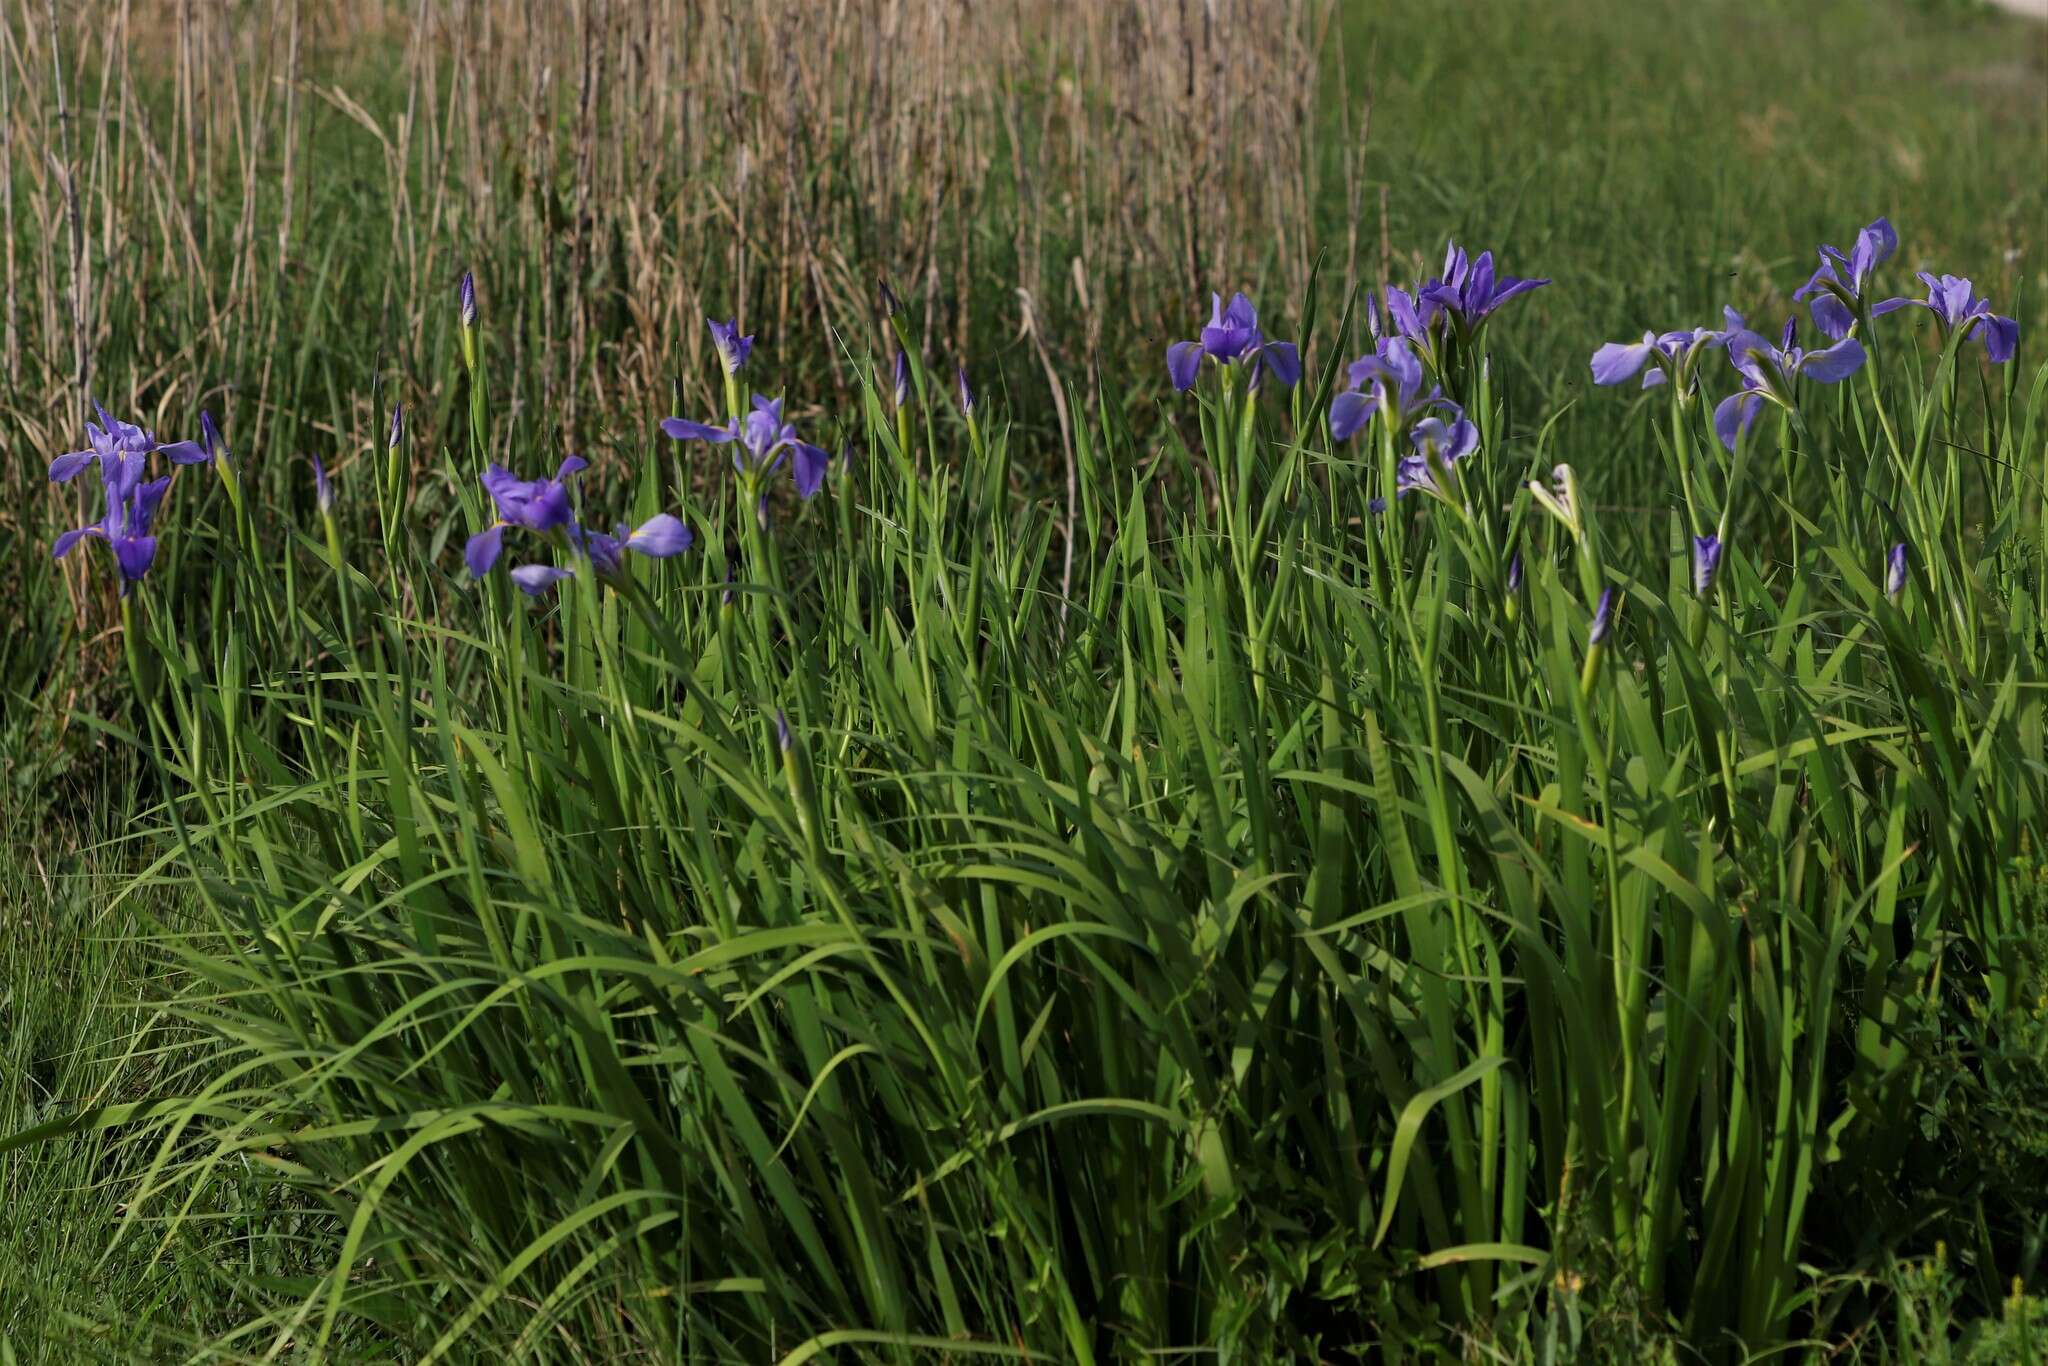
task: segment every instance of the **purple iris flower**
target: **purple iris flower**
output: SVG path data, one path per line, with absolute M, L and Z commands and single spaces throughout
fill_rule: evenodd
M 387 448 L 394 449 L 400 445 L 404 432 L 402 403 L 393 403 L 387 442 Z
M 1937 277 L 1927 272 L 1918 272 L 1918 278 L 1928 287 L 1927 299 L 1895 298 L 1881 302 L 1872 309 L 1873 315 L 1882 315 L 1909 306 L 1924 307 L 1934 314 L 1945 338 L 1950 332 L 1978 330 L 1990 361 L 1997 364 L 2009 361 L 2015 353 L 2019 335 L 2018 323 L 2012 318 L 1994 314 L 1988 302 L 1976 294 L 1970 279 L 1946 275 Z
M 736 317 L 723 323 L 707 317 L 706 321 L 716 348 L 728 375 L 738 375 L 747 362 L 755 343 L 755 337 L 740 335 Z
M 1548 284 L 1549 279 L 1528 279 L 1496 274 L 1492 252 L 1486 251 L 1469 261 L 1464 250 L 1453 241 L 1448 248 L 1442 275 L 1422 288 L 1421 297 L 1438 305 L 1449 315 L 1456 317 L 1466 332 L 1476 331 L 1490 315 L 1511 299 Z
M 1590 627 L 1588 641 L 1591 646 L 1598 646 L 1605 640 L 1611 625 L 1614 590 L 1611 586 L 1603 589 L 1597 604 Z
M 562 461 L 553 479 L 523 481 L 500 465 L 492 463 L 481 478 L 497 509 L 497 518 L 491 526 L 471 537 L 465 548 L 465 561 L 472 575 L 479 578 L 488 573 L 501 554 L 504 534 L 508 528 L 520 528 L 544 534 L 571 523 L 572 511 L 566 479 L 587 466 L 586 460 L 572 454 Z
M 1829 244 L 1819 247 L 1820 265 L 1808 282 L 1792 294 L 1795 301 L 1811 298 L 1810 313 L 1815 326 L 1830 339 L 1839 340 L 1847 336 L 1856 320 L 1856 310 L 1862 302 L 1864 291 L 1874 271 L 1895 253 L 1898 243 L 1896 233 L 1887 219 L 1880 217 L 1862 230 L 1848 256 Z
M 1714 425 L 1725 447 L 1732 451 L 1740 435 L 1753 425 L 1765 400 L 1790 409 L 1792 384 L 1801 377 L 1823 383 L 1838 383 L 1859 369 L 1867 358 L 1864 349 L 1853 337 L 1845 337 L 1825 349 L 1809 352 L 1797 347 L 1797 318 L 1788 318 L 1778 346 L 1743 325 L 1740 315 L 1728 310 L 1731 327 L 1726 343 L 1731 362 L 1744 381 L 1743 388 L 1722 401 L 1715 410 Z
M 775 721 L 778 747 L 782 753 L 786 754 L 791 751 L 793 744 L 792 734 L 785 713 L 779 708 L 775 716 Z
M 1595 385 L 1607 386 L 1620 385 L 1641 372 L 1643 389 L 1660 386 L 1675 378 L 1681 381 L 1683 391 L 1689 393 L 1692 367 L 1697 357 L 1708 348 L 1726 341 L 1728 332 L 1696 327 L 1657 333 L 1646 331 L 1639 343 L 1604 343 L 1591 357 L 1591 369 Z
M 899 348 L 895 352 L 892 370 L 894 406 L 900 410 L 908 405 L 911 394 L 911 375 L 906 352 Z
M 104 539 L 113 550 L 122 581 L 122 593 L 125 597 L 133 583 L 140 580 L 152 564 L 158 540 L 150 531 L 153 518 L 170 484 L 170 475 L 144 483 L 148 450 L 116 450 L 100 455 L 99 462 L 106 507 L 100 521 L 63 533 L 52 546 L 53 558 L 63 558 L 82 538 Z
M 96 458 L 100 462 L 104 479 L 108 461 L 116 457 L 135 456 L 145 459 L 151 453 L 162 453 L 176 465 L 206 464 L 212 457 L 209 449 L 190 441 L 158 443 L 154 435 L 139 427 L 111 417 L 95 400 L 93 406 L 100 421 L 85 423 L 89 441 L 89 449 L 62 454 L 51 461 L 48 472 L 51 482 L 66 483 Z M 212 425 L 208 418 L 203 431 Z
M 1365 426 L 1375 411 L 1387 410 L 1395 428 L 1407 425 L 1412 417 L 1432 407 L 1454 408 L 1434 385 L 1424 394 L 1425 369 L 1409 341 L 1402 337 L 1383 338 L 1374 352 L 1355 361 L 1348 369 L 1349 388 L 1333 398 L 1328 421 L 1334 441 L 1347 441 Z
M 901 303 L 886 279 L 878 279 L 877 283 L 881 305 L 884 317 L 894 319 L 901 310 Z
M 1523 582 L 1523 564 L 1521 555 L 1518 548 L 1512 555 L 1508 569 L 1506 584 L 1508 593 L 1514 593 L 1519 591 Z
M 1723 555 L 1723 545 L 1716 534 L 1693 537 L 1692 564 L 1692 574 L 1696 595 L 1706 597 L 1712 589 Z
M 1212 294 L 1212 317 L 1197 341 L 1176 342 L 1167 349 L 1168 375 L 1176 390 L 1184 392 L 1194 387 L 1204 357 L 1223 365 L 1243 363 L 1254 367 L 1253 382 L 1254 388 L 1268 372 L 1284 386 L 1292 387 L 1299 382 L 1301 371 L 1298 349 L 1293 343 L 1269 341 L 1258 326 L 1256 310 L 1246 295 L 1239 291 L 1226 307 L 1218 294 Z
M 956 377 L 959 401 L 963 415 L 972 417 L 976 406 L 976 395 L 970 386 L 964 365 L 956 364 Z
M 828 452 L 800 440 L 793 425 L 783 420 L 783 400 L 755 395 L 752 411 L 722 427 L 675 417 L 664 419 L 660 425 L 663 433 L 676 440 L 700 440 L 715 444 L 735 443 L 734 466 L 742 476 L 765 478 L 787 458 L 791 459 L 793 478 L 800 496 L 807 501 L 818 493 L 831 460 Z
M 324 516 L 331 512 L 334 500 L 331 484 L 320 457 L 315 453 L 310 456 L 315 479 L 316 503 L 319 512 Z
M 473 275 L 471 271 L 465 269 L 459 285 L 459 309 L 460 325 L 464 328 L 473 328 L 477 321 L 477 307 Z
M 1907 581 L 1907 546 L 1903 541 L 1891 547 L 1886 557 L 1885 592 L 1889 598 L 1896 599 L 1904 589 Z
M 624 581 L 628 573 L 624 553 L 627 549 L 652 558 L 668 558 L 686 551 L 693 543 L 693 535 L 681 520 L 669 514 L 658 514 L 630 532 L 624 524 L 617 525 L 612 535 L 572 526 L 570 533 L 571 544 L 582 552 L 601 581 L 616 584 Z M 575 572 L 573 568 L 539 564 L 516 567 L 509 576 L 527 596 L 537 596 Z

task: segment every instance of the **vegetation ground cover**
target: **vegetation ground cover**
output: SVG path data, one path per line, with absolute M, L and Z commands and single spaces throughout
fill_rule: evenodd
M 1883 6 L 1455 8 L 1440 26 L 1348 13 L 1323 55 L 1330 88 L 1371 80 L 1371 126 L 1334 96 L 1302 150 L 1326 273 L 1258 291 L 1264 332 L 1299 343 L 1300 384 L 1214 366 L 1175 396 L 1161 362 L 1207 316 L 1190 285 L 1287 277 L 1277 250 L 1159 292 L 1097 342 L 986 327 L 1013 319 L 1022 254 L 964 286 L 896 279 L 910 308 L 888 324 L 766 338 L 738 379 L 795 397 L 797 449 L 771 478 L 655 422 L 746 414 L 690 319 L 675 384 L 610 393 L 541 321 L 576 306 L 485 271 L 473 334 L 448 286 L 388 300 L 397 328 L 361 321 L 364 280 L 429 274 L 343 180 L 311 175 L 293 300 L 222 342 L 200 324 L 202 298 L 116 307 L 95 367 L 167 435 L 198 435 L 193 392 L 259 386 L 256 413 L 220 402 L 228 445 L 166 502 L 156 563 L 117 600 L 104 556 L 84 575 L 44 549 L 80 517 L 76 485 L 46 493 L 46 457 L 78 444 L 18 376 L 5 523 L 24 628 L 10 637 L 2 1155 L 10 1209 L 0 1348 L 23 1360 L 185 1351 L 1066 1359 L 1214 1346 L 1257 1355 L 1732 1357 L 1787 1347 L 2009 1358 L 2041 1333 L 2041 265 L 2039 30 Z M 1838 384 L 1800 380 L 1732 452 L 1714 407 L 1744 380 L 1707 347 L 1692 404 L 1596 389 L 1593 348 L 1649 328 L 1721 326 L 1724 304 L 1771 346 L 1818 241 L 1845 246 L 1878 211 L 1903 243 L 1866 305 L 1925 265 L 1967 273 L 2027 339 L 2016 362 L 1945 346 L 1917 309 L 1856 322 L 1867 360 Z M 1395 359 L 1373 342 L 1353 286 L 1439 272 L 1453 233 L 1497 246 L 1505 267 L 1552 277 L 1481 332 L 1475 307 L 1425 333 L 1418 402 L 1439 385 L 1470 422 L 1414 445 Z M 626 575 L 591 541 L 508 540 L 526 567 L 580 568 L 534 606 L 463 544 L 507 501 L 493 461 L 537 479 L 596 421 L 598 462 L 563 488 L 580 524 L 681 515 L 695 543 Z M 1394 395 L 1363 433 L 1335 439 L 1345 393 Z M 223 280 L 237 233 L 202 234 Z M 266 210 L 195 201 L 201 223 Z

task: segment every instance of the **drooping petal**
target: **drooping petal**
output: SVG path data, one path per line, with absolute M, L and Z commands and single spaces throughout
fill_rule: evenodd
M 1740 329 L 1727 337 L 1726 346 L 1731 363 L 1745 381 L 1748 388 L 1767 388 L 1774 376 L 1766 366 L 1768 362 L 1775 368 L 1776 349 L 1760 335 L 1748 329 Z
M 1447 466 L 1452 465 L 1472 454 L 1478 447 L 1479 435 L 1476 425 L 1468 418 L 1460 414 L 1451 424 L 1440 457 Z
M 1810 315 L 1816 328 L 1829 338 L 1837 340 L 1846 337 L 1854 322 L 1854 316 L 1836 295 L 1828 291 L 1822 291 L 1813 298 L 1809 307 Z
M 470 537 L 465 547 L 464 556 L 466 565 L 473 577 L 481 578 L 486 575 L 494 565 L 502 552 L 502 543 L 506 527 L 504 523 L 496 523 L 485 530 Z
M 821 448 L 804 442 L 796 442 L 792 448 L 792 474 L 797 491 L 801 499 L 808 501 L 820 491 L 830 464 L 830 453 Z
M 1395 338 L 1383 348 L 1381 359 L 1386 371 L 1396 382 L 1397 388 L 1403 400 L 1402 407 L 1408 406 L 1406 400 L 1419 389 L 1424 377 L 1423 365 L 1407 341 Z
M 1867 357 L 1864 349 L 1854 337 L 1845 337 L 1826 349 L 1808 354 L 1801 362 L 1800 371 L 1805 377 L 1821 383 L 1836 383 L 1852 374 L 1861 367 Z
M 494 463 L 488 466 L 479 480 L 491 498 L 501 518 L 509 519 L 521 513 L 532 495 L 532 484 L 521 480 L 502 466 Z
M 574 573 L 571 569 L 550 565 L 533 564 L 519 566 L 510 571 L 509 576 L 524 595 L 536 597 L 550 589 L 554 584 Z
M 121 537 L 112 542 L 119 568 L 124 579 L 132 582 L 141 579 L 147 572 L 153 562 L 158 543 L 156 537 L 147 535 Z
M 1932 307 L 1927 300 L 1901 297 L 1895 297 L 1876 304 L 1871 309 L 1873 316 L 1883 316 L 1902 308 L 1913 306 L 1928 308 Z
M 721 444 L 734 440 L 738 434 L 732 426 L 717 426 L 676 417 L 668 417 L 660 423 L 661 432 L 675 440 L 697 440 Z
M 555 480 L 538 484 L 519 516 L 508 516 L 507 520 L 531 530 L 544 533 L 568 524 L 572 515 L 571 501 L 567 489 L 559 477 Z
M 2019 326 L 2013 318 L 1996 315 L 1986 315 L 1981 324 L 1988 359 L 1994 363 L 2004 363 L 2011 360 L 2016 351 L 2019 335 Z
M 1329 413 L 1329 424 L 1333 440 L 1337 442 L 1347 441 L 1366 425 L 1372 415 L 1373 403 L 1364 393 L 1353 390 L 1338 394 L 1332 400 Z
M 693 543 L 693 534 L 681 520 L 669 514 L 658 514 L 624 537 L 625 545 L 638 553 L 656 558 L 667 558 L 688 550 Z
M 1301 366 L 1297 347 L 1293 343 L 1269 342 L 1260 350 L 1259 363 L 1262 368 L 1272 374 L 1283 386 L 1291 388 L 1298 384 L 1301 376 Z
M 65 557 L 82 538 L 102 535 L 101 529 L 95 525 L 67 531 L 57 538 L 52 547 L 52 557 L 60 559 Z
M 558 482 L 588 467 L 588 461 L 581 457 L 572 454 L 566 456 L 559 465 L 554 478 Z
M 1716 432 L 1725 447 L 1732 452 L 1736 447 L 1739 437 L 1753 426 L 1761 408 L 1762 396 L 1754 390 L 1742 390 L 1730 395 L 1717 406 L 1714 413 L 1714 424 Z
M 1596 385 L 1608 386 L 1622 383 L 1638 373 L 1654 354 L 1653 338 L 1647 333 L 1641 343 L 1606 343 L 1599 347 L 1591 358 L 1591 372 Z
M 1196 383 L 1204 351 L 1199 341 L 1182 341 L 1170 345 L 1167 351 L 1166 362 L 1170 380 L 1176 391 L 1186 392 Z
M 171 476 L 166 475 L 156 480 L 139 485 L 134 491 L 132 498 L 132 513 L 129 528 L 130 534 L 138 536 L 147 533 L 152 524 L 157 510 L 171 483 Z
M 206 449 L 199 444 L 191 441 L 181 441 L 158 446 L 158 451 L 168 457 L 172 463 L 179 465 L 195 465 L 209 462 L 211 458 Z
M 60 483 L 67 482 L 74 477 L 89 463 L 95 458 L 95 452 L 88 450 L 63 454 L 53 459 L 49 467 L 49 478 L 51 482 Z
M 570 534 L 572 542 L 582 549 L 601 578 L 615 579 L 623 575 L 623 546 L 627 529 L 621 525 L 616 536 L 572 527 Z

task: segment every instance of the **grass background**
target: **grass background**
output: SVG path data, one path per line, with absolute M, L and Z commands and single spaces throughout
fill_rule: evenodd
M 1333 253 L 1343 243 L 1401 280 L 1432 268 L 1444 236 L 1497 249 L 1510 271 L 1554 277 L 1503 336 L 1516 429 L 1527 433 L 1584 395 L 1586 357 L 1599 341 L 1713 320 L 1724 302 L 1774 322 L 1812 266 L 1800 243 L 1847 241 L 1870 216 L 1890 214 L 1919 264 L 1975 272 L 1980 288 L 2038 336 L 2048 272 L 2048 205 L 2039 168 L 2048 161 L 2048 32 L 1967 6 L 1856 3 L 1544 4 L 1459 2 L 1433 7 L 1424 22 L 1405 7 L 1346 7 L 1341 32 L 1343 70 L 1371 91 L 1363 192 L 1349 204 L 1332 173 L 1316 214 Z M 120 750 L 62 723 L 65 706 L 112 706 L 103 677 L 69 663 L 95 651 L 34 548 L 48 540 L 45 514 L 15 507 L 0 523 L 0 560 L 19 567 L 6 586 L 25 618 L 6 646 L 10 692 L 0 727 L 6 798 L 0 859 L 0 1134 L 35 1124 L 55 1104 L 107 1088 L 133 1095 L 155 1087 L 176 1057 L 173 1034 L 137 1031 L 164 964 L 120 937 L 134 906 L 107 900 L 134 862 L 120 835 L 139 798 Z M 83 1137 L 0 1157 L 0 1203 L 32 1215 L 0 1224 L 0 1343 L 26 1361 L 159 1353 L 205 1338 L 234 1308 L 219 1268 L 137 1238 L 100 1260 L 134 1157 Z M 378 274 L 382 214 L 364 142 L 340 130 L 308 231 L 307 259 L 350 258 L 359 281 Z M 319 310 L 296 336 L 311 377 L 300 392 L 347 392 L 306 427 L 354 412 L 384 363 L 388 335 L 357 304 Z M 1566 413 L 1556 440 L 1613 506 L 1627 509 L 1642 491 L 1624 398 L 1605 395 Z M 991 332 L 985 360 L 1013 396 L 1021 449 L 1051 481 L 1059 438 L 1028 345 Z M 188 340 L 175 325 L 138 339 L 116 370 L 147 371 Z M 1110 317 L 1104 358 L 1148 358 L 1167 339 Z M 10 476 L 25 487 L 47 454 L 18 423 L 8 435 Z M 822 373 L 832 357 L 823 339 L 779 338 L 784 360 Z M 1315 155 L 1340 158 L 1341 110 L 1330 109 Z M 223 383 L 236 382 L 218 349 L 196 348 Z M 994 297 L 968 299 L 965 314 L 999 310 Z

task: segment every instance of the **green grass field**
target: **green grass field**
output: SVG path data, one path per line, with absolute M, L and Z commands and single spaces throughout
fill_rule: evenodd
M 1039 338 L 1017 332 L 1012 275 L 897 283 L 905 313 L 856 333 L 795 311 L 728 382 L 697 331 L 664 339 L 667 396 L 549 351 L 556 256 L 480 262 L 481 320 L 465 329 L 452 287 L 401 298 L 387 284 L 469 256 L 458 226 L 392 234 L 377 143 L 339 115 L 308 134 L 315 167 L 277 289 L 234 304 L 276 206 L 195 189 L 190 241 L 218 274 L 197 281 L 145 249 L 94 258 L 123 293 L 93 343 L 95 390 L 174 441 L 222 411 L 229 458 L 183 468 L 164 496 L 149 573 L 120 596 L 109 546 L 48 547 L 99 506 L 94 466 L 51 491 L 44 470 L 83 433 L 45 420 L 27 374 L 67 375 L 69 355 L 29 354 L 0 413 L 9 455 L 0 584 L 18 610 L 0 664 L 0 1364 L 106 1360 L 2017 1361 L 2048 1355 L 2048 627 L 2048 370 L 2039 359 L 2048 271 L 2048 28 L 1963 5 L 1451 1 L 1418 22 L 1398 6 L 1334 10 L 1309 209 L 1326 264 L 1297 298 L 1276 287 L 1290 253 L 1218 268 L 1304 360 L 1298 387 L 1215 364 L 1177 395 L 1162 361 L 1208 314 L 1159 283 L 1110 309 L 1046 296 Z M 1739 312 L 1775 346 L 1814 264 L 1882 213 L 1901 243 L 1862 298 L 1851 374 L 1782 382 L 1733 450 L 1712 417 L 1741 379 L 1717 345 L 1661 389 L 1593 385 L 1594 348 Z M 1373 351 L 1356 292 L 1436 275 L 1449 237 L 1549 286 L 1428 334 L 1427 376 L 1474 424 L 1453 464 L 1401 465 L 1429 409 L 1391 397 L 1353 437 L 1332 436 L 1352 357 Z M 486 491 L 488 464 L 547 480 L 574 430 L 593 464 L 559 491 L 592 530 L 678 514 L 694 543 L 663 559 L 512 525 L 489 573 L 464 567 L 469 540 L 501 515 L 542 524 L 550 488 Z M 803 498 L 804 450 L 761 472 L 656 423 L 743 415 L 748 389 L 778 394 L 829 464 Z M 2004 363 L 1915 310 L 1869 315 L 1923 268 L 1967 275 L 2021 338 Z M 14 161 L 23 262 L 61 201 Z M 1024 279 L 1002 201 L 960 234 Z M 331 61 L 383 121 L 405 100 L 343 49 Z M 951 367 L 962 335 L 980 402 L 962 414 Z M 574 570 L 528 598 L 505 565 Z M 1037 242 L 1054 269 L 1103 243 Z M 899 403 L 887 357 L 919 357 Z M 1721 546 L 1702 592 L 1694 536 Z

